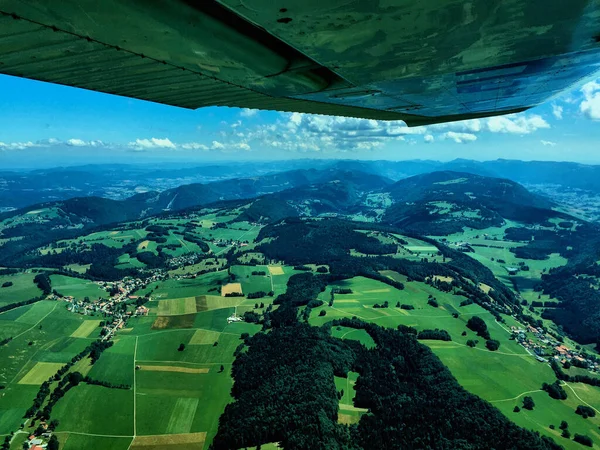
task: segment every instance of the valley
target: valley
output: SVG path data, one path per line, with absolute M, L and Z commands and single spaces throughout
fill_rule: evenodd
M 316 426 L 327 448 L 376 448 L 397 423 L 405 430 L 393 436 L 399 446 L 408 438 L 440 448 L 482 448 L 478 435 L 493 443 L 499 426 L 522 448 L 583 448 L 574 435 L 586 436 L 600 449 L 600 381 L 600 362 L 595 346 L 600 333 L 600 300 L 596 299 L 600 245 L 596 225 L 568 212 L 557 203 L 509 180 L 444 170 L 395 181 L 381 174 L 325 169 L 268 175 L 249 180 L 179 188 L 156 195 L 109 200 L 89 197 L 30 206 L 0 215 L 0 420 L 0 434 L 11 450 L 20 449 L 32 434 L 46 443 L 53 434 L 65 450 L 84 448 L 126 450 L 237 448 L 310 448 Z M 545 385 L 559 384 L 567 398 L 555 399 Z M 573 379 L 559 381 L 553 362 Z M 452 407 L 451 425 L 439 423 L 437 418 L 448 416 Z M 471 433 L 465 423 L 478 423 L 479 431 Z M 579 405 L 595 413 L 576 414 Z M 430 431 L 446 429 L 443 438 Z

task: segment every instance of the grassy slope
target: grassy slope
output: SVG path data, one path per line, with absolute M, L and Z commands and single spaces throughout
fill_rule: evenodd
M 432 341 L 421 341 L 432 349 L 449 368 L 460 383 L 468 390 L 491 402 L 512 420 L 520 425 L 556 438 L 557 442 L 569 449 L 580 448 L 579 444 L 560 438 L 558 431 L 549 429 L 550 423 L 557 427 L 563 419 L 570 424 L 571 433 L 587 434 L 600 445 L 600 436 L 597 432 L 600 418 L 584 419 L 574 414 L 575 407 L 581 402 L 572 395 L 565 401 L 552 400 L 545 392 L 539 390 L 543 382 L 552 382 L 556 379 L 549 366 L 536 360 L 514 341 L 509 339 L 509 333 L 486 311 L 477 305 L 459 306 L 461 298 L 439 292 L 425 284 L 416 282 L 406 283 L 406 290 L 400 291 L 379 282 L 361 277 L 357 277 L 335 285 L 352 288 L 354 294 L 336 295 L 333 308 L 326 305 L 312 311 L 310 324 L 320 325 L 336 317 L 349 317 L 356 316 L 383 326 L 395 327 L 400 324 L 412 326 L 419 330 L 427 328 L 443 328 L 452 335 L 452 342 Z M 484 341 L 466 327 L 466 321 L 473 315 L 478 315 L 486 321 L 492 337 L 502 343 L 498 352 L 490 352 L 485 348 Z M 523 395 L 531 395 L 538 406 L 532 411 L 512 412 L 515 405 L 521 405 Z M 591 402 L 596 398 L 600 409 L 600 389 L 590 387 L 589 392 L 577 391 L 581 397 Z M 404 311 L 394 307 L 397 300 L 415 305 L 415 310 Z M 359 333 L 355 336 L 343 329 L 339 330 L 334 329 L 332 333 L 349 338 L 364 339 Z M 437 309 L 427 305 L 428 294 L 433 294 L 441 305 Z M 380 303 L 387 299 L 392 307 L 385 309 L 375 309 L 371 306 L 376 302 Z M 476 348 L 470 348 L 465 345 L 467 339 L 480 339 Z M 318 315 L 322 308 L 328 313 L 323 318 Z M 460 314 L 458 318 L 453 318 L 451 313 L 456 310 Z M 329 298 L 329 286 L 322 298 Z M 467 336 L 462 336 L 463 331 L 467 331 Z M 524 394 L 530 391 L 536 391 L 530 394 Z

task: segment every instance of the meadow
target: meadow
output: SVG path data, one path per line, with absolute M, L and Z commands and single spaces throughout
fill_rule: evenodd
M 5 386 L 0 392 L 0 435 L 16 430 L 23 421 L 23 414 L 31 405 L 41 383 L 51 376 L 63 365 L 89 345 L 93 338 L 89 337 L 72 337 L 79 330 L 87 328 L 91 334 L 97 328 L 98 322 L 88 317 L 69 312 L 66 308 L 66 303 L 58 301 L 43 301 L 21 307 L 0 314 L 0 339 L 12 337 L 11 341 L 0 347 L 0 385 Z
M 108 298 L 108 293 L 97 284 L 91 281 L 83 279 L 54 274 L 50 276 L 52 288 L 64 296 L 71 296 L 82 301 L 86 296 L 93 300 L 100 298 Z
M 364 320 L 388 327 L 396 327 L 401 324 L 414 327 L 418 330 L 440 328 L 449 332 L 453 341 L 421 340 L 423 344 L 428 345 L 466 389 L 490 402 L 519 425 L 552 437 L 567 449 L 581 448 L 579 444 L 562 438 L 558 429 L 561 420 L 567 420 L 571 433 L 588 434 L 595 442 L 595 448 L 600 448 L 599 417 L 584 419 L 574 412 L 578 404 L 588 403 L 600 409 L 600 389 L 580 384 L 569 384 L 581 398 L 576 397 L 570 388 L 566 388 L 569 396 L 567 400 L 554 400 L 540 388 L 543 382 L 552 383 L 556 378 L 548 364 L 540 363 L 521 346 L 511 339 L 506 325 L 496 322 L 491 314 L 476 304 L 461 307 L 460 302 L 465 298 L 441 292 L 424 283 L 416 282 L 406 282 L 406 278 L 392 272 L 383 273 L 405 283 L 405 290 L 398 290 L 381 282 L 361 277 L 357 277 L 330 285 L 320 296 L 325 302 L 323 306 L 313 309 L 309 321 L 312 325 L 321 325 L 335 318 L 356 316 Z M 485 347 L 485 342 L 466 327 L 466 322 L 474 315 L 481 317 L 486 323 L 492 338 L 500 342 L 500 350 L 492 352 Z M 354 330 L 343 327 L 334 327 L 331 335 L 345 339 L 355 339 L 368 346 L 372 344 L 372 339 L 361 330 Z M 521 406 L 524 395 L 530 395 L 537 404 L 533 411 L 512 412 L 515 406 Z M 352 294 L 335 294 L 332 308 L 327 305 L 332 287 L 351 288 Z M 342 420 L 352 423 L 361 412 L 351 412 L 347 406 L 340 409 Z M 348 401 L 345 383 L 352 383 L 343 379 L 336 379 L 337 390 L 344 389 L 343 403 Z M 427 305 L 428 295 L 436 297 L 439 304 L 438 308 Z M 413 305 L 414 310 L 403 310 L 394 306 L 398 303 Z M 479 340 L 474 349 L 465 344 L 468 339 Z M 372 308 L 375 303 L 380 304 L 387 300 L 389 308 Z M 326 310 L 326 316 L 319 316 L 320 310 Z M 513 317 L 506 317 L 507 322 L 514 323 Z M 458 313 L 458 318 L 453 317 L 451 313 Z M 549 425 L 554 425 L 556 429 L 552 430 Z
M 11 275 L 0 275 L 0 306 L 27 300 L 40 296 L 42 292 L 33 281 L 36 274 L 34 273 L 21 272 Z M 12 283 L 12 285 L 7 287 L 1 287 L 4 283 Z

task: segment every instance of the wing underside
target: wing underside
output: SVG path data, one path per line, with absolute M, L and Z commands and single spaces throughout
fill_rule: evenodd
M 589 78 L 599 70 L 600 7 L 597 2 L 578 0 L 567 3 L 561 0 L 432 0 L 427 2 L 336 0 L 267 0 L 173 1 L 109 0 L 102 2 L 62 0 L 0 0 L 0 72 L 7 74 L 192 109 L 216 105 L 403 121 L 412 126 L 517 112 L 536 105 Z

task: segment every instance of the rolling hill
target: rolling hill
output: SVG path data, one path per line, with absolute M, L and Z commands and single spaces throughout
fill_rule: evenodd
M 390 186 L 386 191 L 395 202 L 386 212 L 383 221 L 409 230 L 425 234 L 444 235 L 459 231 L 464 227 L 482 229 L 491 226 L 501 226 L 506 219 L 528 223 L 544 224 L 548 218 L 566 216 L 551 209 L 555 204 L 548 199 L 532 193 L 518 183 L 505 179 L 486 177 L 463 172 L 441 171 L 416 176 L 401 180 Z

